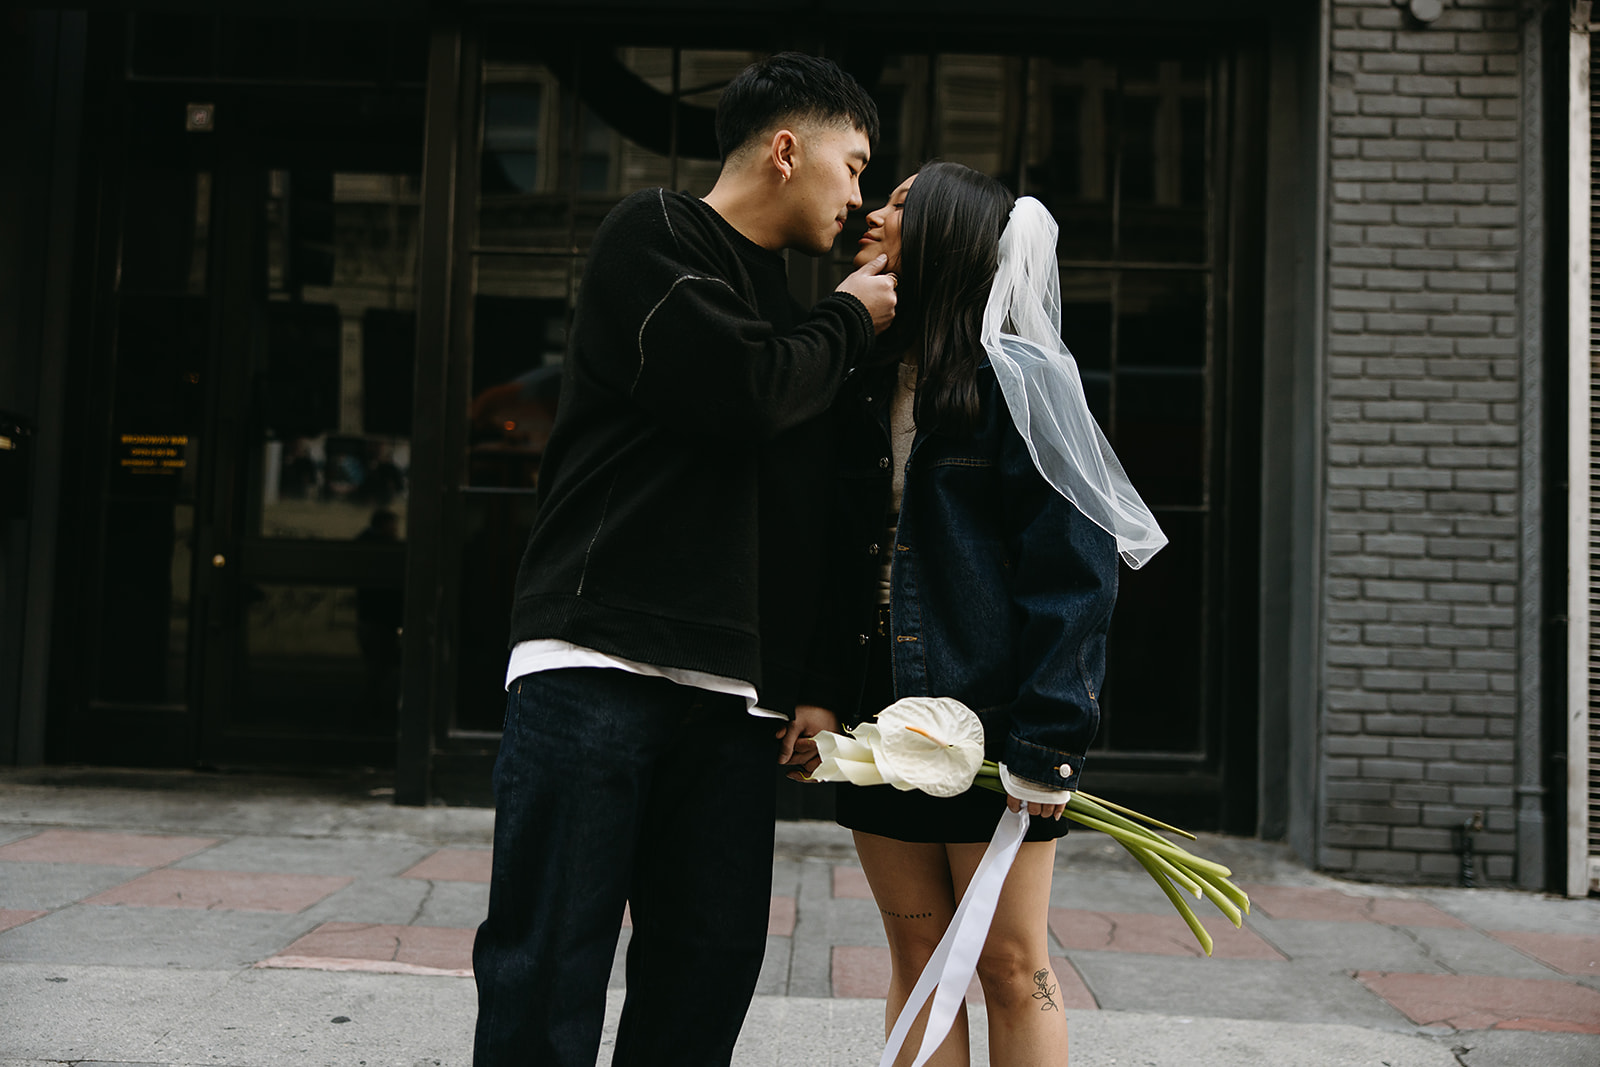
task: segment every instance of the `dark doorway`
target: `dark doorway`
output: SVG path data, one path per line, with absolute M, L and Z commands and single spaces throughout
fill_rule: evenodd
M 110 89 L 96 259 L 105 266 L 95 288 L 84 407 L 81 579 L 87 594 L 70 674 L 71 728 L 55 735 L 62 758 L 115 763 L 387 766 L 393 762 L 399 684 L 422 131 L 422 71 L 399 43 L 415 38 L 386 24 L 138 17 L 127 24 L 125 77 Z M 279 69 L 249 70 L 243 38 L 264 32 L 278 42 Z M 181 30 L 188 45 L 176 51 L 156 46 Z

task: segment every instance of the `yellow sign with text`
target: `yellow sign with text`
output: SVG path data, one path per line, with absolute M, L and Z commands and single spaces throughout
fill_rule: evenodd
M 149 434 L 124 433 L 119 435 L 120 453 L 117 466 L 131 474 L 176 474 L 188 465 L 184 454 L 189 440 L 187 435 Z

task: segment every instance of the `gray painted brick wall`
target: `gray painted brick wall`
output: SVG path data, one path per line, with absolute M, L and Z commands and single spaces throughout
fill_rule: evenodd
M 1519 25 L 1516 0 L 1453 0 L 1431 26 L 1418 26 L 1389 0 L 1334 0 L 1331 26 L 1329 226 L 1322 783 L 1325 818 L 1317 860 L 1328 870 L 1394 880 L 1448 882 L 1458 874 L 1454 829 L 1480 813 L 1484 829 L 1475 835 L 1478 879 L 1502 884 L 1513 880 L 1518 545 L 1518 335 L 1516 259 L 1519 239 Z

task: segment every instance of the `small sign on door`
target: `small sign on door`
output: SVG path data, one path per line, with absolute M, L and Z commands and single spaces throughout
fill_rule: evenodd
M 189 132 L 212 132 L 214 128 L 215 108 L 214 103 L 188 103 L 186 107 L 185 129 Z

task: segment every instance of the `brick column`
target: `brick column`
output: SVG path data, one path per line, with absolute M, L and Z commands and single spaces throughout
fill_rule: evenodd
M 1335 0 L 1332 4 L 1325 542 L 1324 696 L 1321 776 L 1326 815 L 1317 860 L 1328 870 L 1404 881 L 1453 882 L 1459 862 L 1452 830 L 1480 812 L 1485 824 L 1474 840 L 1480 881 L 1506 883 L 1514 876 L 1519 548 L 1519 328 L 1518 309 L 1520 37 L 1517 0 L 1452 0 L 1436 23 L 1421 27 L 1388 0 Z

